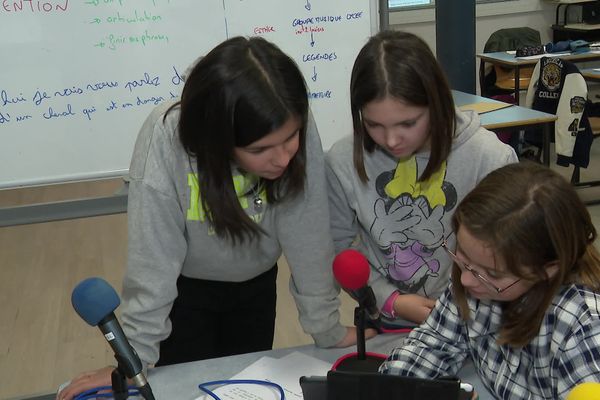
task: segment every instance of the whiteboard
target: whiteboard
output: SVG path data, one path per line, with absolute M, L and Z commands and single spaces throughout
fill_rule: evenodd
M 120 176 L 127 172 L 135 140 L 141 124 L 155 105 L 179 96 L 183 85 L 182 74 L 195 59 L 226 39 L 237 35 L 250 36 L 259 35 L 275 43 L 296 60 L 308 83 L 310 102 L 326 150 L 338 139 L 351 131 L 349 84 L 352 65 L 357 53 L 378 25 L 377 2 L 372 0 L 32 0 L 10 0 L 0 6 L 0 47 L 2 58 L 0 73 L 0 188 L 5 188 Z

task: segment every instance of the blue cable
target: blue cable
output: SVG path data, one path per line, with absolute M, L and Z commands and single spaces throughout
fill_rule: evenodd
M 281 400 L 285 400 L 285 396 L 283 388 L 279 384 L 272 382 L 260 380 L 219 380 L 202 383 L 198 385 L 199 389 L 203 391 L 216 400 L 222 400 L 211 390 L 207 386 L 235 384 L 255 384 L 269 386 L 276 388 L 279 392 Z M 106 390 L 111 390 L 112 386 L 103 386 L 90 389 L 80 393 L 73 398 L 73 400 L 86 400 L 102 398 L 113 398 L 113 392 L 102 393 L 98 393 L 99 391 Z M 131 390 L 136 388 L 130 385 L 128 395 L 133 396 L 140 395 L 138 390 Z
M 199 389 L 203 391 L 216 400 L 221 400 L 214 392 L 207 388 L 207 386 L 219 385 L 236 384 L 255 384 L 269 386 L 276 388 L 279 391 L 281 400 L 285 400 L 285 396 L 283 388 L 278 384 L 273 382 L 261 380 L 245 379 L 239 380 L 221 380 L 206 382 L 198 385 Z
M 73 400 L 85 400 L 103 398 L 113 398 L 112 387 L 110 386 L 101 386 L 103 387 L 98 387 L 90 389 L 80 393 L 73 398 Z M 140 394 L 138 390 L 133 386 L 129 386 L 128 396 L 136 396 Z M 108 390 L 111 392 L 103 393 L 97 393 L 103 390 Z

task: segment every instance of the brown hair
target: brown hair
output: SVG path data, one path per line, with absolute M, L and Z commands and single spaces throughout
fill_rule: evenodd
M 293 117 L 297 117 L 301 122 L 299 149 L 288 165 L 283 175 L 275 180 L 261 180 L 259 187 L 265 187 L 269 204 L 281 202 L 302 192 L 305 184 L 306 146 L 306 128 L 308 117 L 308 103 L 307 90 L 303 76 L 294 61 L 274 44 L 260 37 L 233 37 L 216 46 L 196 64 L 187 78 L 182 93 L 181 100 L 168 110 L 180 107 L 179 138 L 185 151 L 196 160 L 201 204 L 209 221 L 218 236 L 229 238 L 235 242 L 254 238 L 264 232 L 242 209 L 236 194 L 231 174 L 231 167 L 235 147 L 244 147 L 275 131 Z
M 561 286 L 570 283 L 583 285 L 593 290 L 600 290 L 600 256 L 593 244 L 597 234 L 587 210 L 570 183 L 549 168 L 530 162 L 522 162 L 505 166 L 492 172 L 473 189 L 458 206 L 452 218 L 454 232 L 463 226 L 476 238 L 488 244 L 493 250 L 497 260 L 502 260 L 508 272 L 517 277 L 534 283 L 526 294 L 504 305 L 499 343 L 520 347 L 530 342 L 538 333 L 545 313 Z M 452 273 L 453 293 L 463 319 L 467 320 L 469 316 L 465 290 L 461 283 L 459 269 L 455 264 Z M 551 278 L 547 272 L 550 265 L 559 268 Z
M 454 134 L 456 116 L 452 94 L 444 74 L 427 44 L 420 38 L 410 33 L 398 31 L 383 31 L 374 36 L 363 46 L 356 59 L 352 70 L 350 90 L 354 135 L 354 164 L 361 181 L 365 182 L 369 179 L 365 171 L 363 151 L 372 152 L 376 145 L 366 131 L 361 116 L 361 111 L 368 103 L 390 97 L 415 106 L 429 107 L 430 121 L 429 133 L 431 140 L 430 159 L 419 180 L 424 181 L 440 168 L 449 155 Z

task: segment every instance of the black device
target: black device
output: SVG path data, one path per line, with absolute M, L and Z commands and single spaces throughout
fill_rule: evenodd
M 327 376 L 301 376 L 299 380 L 300 385 L 302 390 L 303 400 L 327 400 Z
M 471 400 L 473 393 L 472 386 L 461 382 L 458 378 L 454 377 L 435 379 L 426 379 L 393 375 L 386 375 L 368 372 L 330 371 L 327 376 L 302 376 L 300 380 L 304 400 L 420 400 L 424 399 L 447 400 Z

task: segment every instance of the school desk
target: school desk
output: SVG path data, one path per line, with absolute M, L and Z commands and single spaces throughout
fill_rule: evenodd
M 468 108 L 473 110 L 473 105 L 484 104 L 497 106 L 488 111 L 480 112 L 479 115 L 482 126 L 492 131 L 506 129 L 517 130 L 540 125 L 543 127 L 543 135 L 542 139 L 543 147 L 543 161 L 546 166 L 550 166 L 550 134 L 553 128 L 553 125 L 557 118 L 555 115 L 519 106 L 480 96 L 453 90 L 452 93 L 456 106 L 462 109 Z
M 148 375 L 148 380 L 152 388 L 156 400 L 193 399 L 199 397 L 202 393 L 198 388 L 198 384 L 215 380 L 227 379 L 235 375 L 253 363 L 265 356 L 276 358 L 280 358 L 293 352 L 297 351 L 332 364 L 340 357 L 350 352 L 355 351 L 355 347 L 340 349 L 324 349 L 311 345 L 301 346 L 239 355 L 160 367 L 149 370 Z M 365 351 L 387 354 L 400 343 L 405 334 L 383 334 L 367 341 Z M 490 400 L 494 397 L 487 391 L 478 377 L 472 364 L 468 361 L 459 373 L 461 379 L 472 384 L 479 395 L 479 400 Z M 41 396 L 24 398 L 18 400 L 52 400 L 56 397 L 54 393 Z
M 514 51 L 509 52 L 505 51 L 486 53 L 480 53 L 476 55 L 481 61 L 480 72 L 479 70 L 480 85 L 482 84 L 485 70 L 485 64 L 489 63 L 493 65 L 497 65 L 512 69 L 514 70 L 514 94 L 517 104 L 519 104 L 519 93 L 521 89 L 520 84 L 520 71 L 523 67 L 530 66 L 534 66 L 543 56 L 552 57 L 557 57 L 568 60 L 575 63 L 580 62 L 596 60 L 600 60 L 600 50 L 593 50 L 588 52 L 578 54 L 566 53 L 550 53 L 527 57 L 516 57 Z

